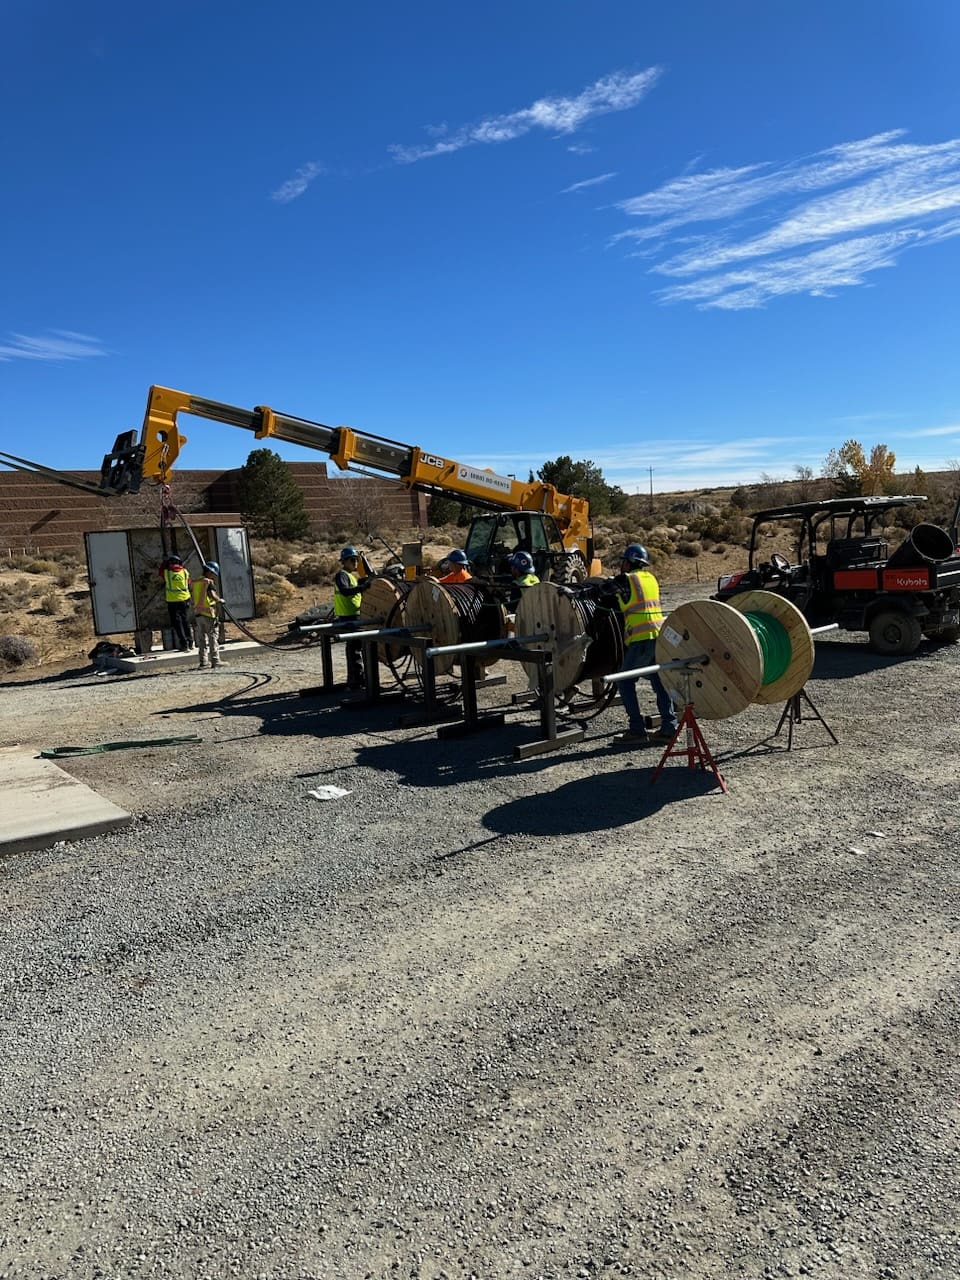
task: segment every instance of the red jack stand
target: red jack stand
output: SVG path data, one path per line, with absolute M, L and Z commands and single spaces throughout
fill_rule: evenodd
M 667 759 L 674 756 L 680 757 L 686 756 L 689 769 L 693 769 L 696 761 L 701 769 L 712 771 L 722 791 L 727 792 L 725 782 L 712 756 L 695 717 L 693 703 L 687 702 L 675 734 L 665 750 L 650 782 L 655 782 L 662 770 Z M 686 730 L 686 746 L 677 745 L 681 735 Z

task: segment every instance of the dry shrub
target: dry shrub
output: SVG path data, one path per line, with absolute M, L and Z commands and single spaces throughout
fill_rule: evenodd
M 698 541 L 683 540 L 679 542 L 676 549 L 678 554 L 686 557 L 693 558 L 699 556 L 702 552 L 702 544 Z
M 34 587 L 26 579 L 18 579 L 0 589 L 0 613 L 9 613 L 22 610 L 27 607 L 34 594 Z
M 32 641 L 21 635 L 6 635 L 0 637 L 0 661 L 6 664 L 8 669 L 19 667 L 27 663 L 36 661 L 38 656 L 36 647 Z
M 27 572 L 33 574 L 45 574 L 52 575 L 56 573 L 58 569 L 58 565 L 54 560 L 37 558 L 31 560 L 24 564 L 23 568 Z
M 55 579 L 57 587 L 63 590 L 66 590 L 73 586 L 76 576 L 77 568 L 70 566 L 64 566 L 59 569 Z
M 290 570 L 287 576 L 295 584 L 300 587 L 331 583 L 340 565 L 339 558 L 335 553 L 319 553 L 306 556 L 295 568 Z
M 725 543 L 721 542 L 715 544 L 711 549 L 713 554 L 722 554 L 726 552 L 727 546 Z
M 285 592 L 275 587 L 258 593 L 256 597 L 256 617 L 268 617 L 287 610 L 290 597 L 295 594 L 294 589 L 288 585 L 288 590 Z
M 60 609 L 60 599 L 55 593 L 51 592 L 44 595 L 41 599 L 39 607 L 39 612 L 48 616 L 57 616 Z
M 259 617 L 269 616 L 284 609 L 291 598 L 296 595 L 296 590 L 286 578 L 267 570 L 255 575 L 256 612 Z

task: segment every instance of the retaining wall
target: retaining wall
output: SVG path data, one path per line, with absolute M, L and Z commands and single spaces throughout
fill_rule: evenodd
M 158 487 L 146 484 L 140 494 L 111 498 L 100 498 L 37 476 L 15 471 L 0 471 L 0 553 L 72 551 L 83 555 L 83 534 L 89 531 L 146 527 L 159 522 L 160 502 Z M 403 530 L 426 527 L 426 495 L 410 492 L 396 482 L 362 477 L 328 477 L 326 463 L 287 463 L 292 476 L 303 493 L 312 532 L 319 534 L 334 532 L 358 538 L 364 530 Z M 228 514 L 234 522 L 238 508 L 236 485 L 238 470 L 177 471 L 172 497 L 183 514 Z M 99 483 L 99 471 L 73 473 L 85 481 Z

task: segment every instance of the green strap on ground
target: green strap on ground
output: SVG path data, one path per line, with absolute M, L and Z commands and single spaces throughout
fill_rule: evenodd
M 97 754 L 124 749 L 196 744 L 202 741 L 199 735 L 192 734 L 188 735 L 149 740 L 130 740 L 106 743 L 90 746 L 62 746 L 41 750 L 38 755 L 42 758 L 61 758 L 65 757 Z

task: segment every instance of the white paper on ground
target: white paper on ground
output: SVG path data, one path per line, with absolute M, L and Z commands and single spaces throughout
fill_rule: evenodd
M 333 785 L 324 785 L 312 790 L 308 791 L 309 795 L 320 800 L 334 800 L 351 794 L 351 791 L 343 789 Z

